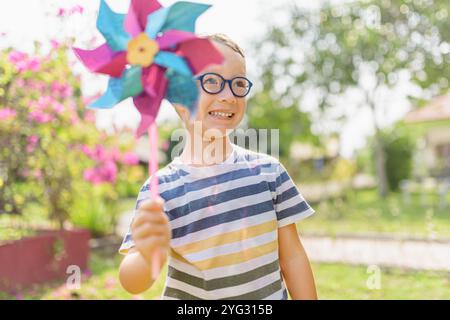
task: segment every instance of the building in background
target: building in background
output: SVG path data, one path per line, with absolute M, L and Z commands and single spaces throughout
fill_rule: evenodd
M 450 95 L 444 95 L 434 99 L 424 107 L 413 110 L 406 115 L 404 121 L 406 125 L 411 126 L 412 130 L 417 133 L 417 149 L 414 164 L 414 174 L 419 177 L 425 177 L 429 176 L 437 178 L 450 178 Z

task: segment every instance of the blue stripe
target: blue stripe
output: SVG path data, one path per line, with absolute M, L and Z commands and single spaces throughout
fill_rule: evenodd
M 306 201 L 303 201 L 289 208 L 277 212 L 277 216 L 278 220 L 281 220 L 290 216 L 306 211 L 311 208 L 310 207 Z
M 209 217 L 195 221 L 187 225 L 173 229 L 172 232 L 172 237 L 173 239 L 182 237 L 190 233 L 196 232 L 200 230 L 206 229 L 217 225 L 253 216 L 264 213 L 268 211 L 274 210 L 273 201 L 269 200 L 264 202 L 253 205 L 248 206 L 235 209 L 219 214 Z
M 224 191 L 215 195 L 211 195 L 198 199 L 191 201 L 184 205 L 174 208 L 167 212 L 170 220 L 176 219 L 198 210 L 212 206 L 215 206 L 225 202 L 247 196 L 252 195 L 258 194 L 268 190 L 267 181 L 261 181 L 261 182 L 232 189 Z
M 289 175 L 288 174 L 285 170 L 284 172 L 279 175 L 276 179 L 276 187 L 278 188 L 286 181 L 290 179 Z
M 219 184 L 226 182 L 260 174 L 261 168 L 271 166 L 271 164 L 269 163 L 250 168 L 245 168 L 236 170 L 215 176 L 202 179 L 189 183 L 184 184 L 169 190 L 163 192 L 159 195 L 166 201 L 168 201 L 185 195 L 186 193 L 196 191 L 214 186 L 214 185 Z
M 189 173 L 180 169 L 181 170 L 177 170 L 177 172 L 173 173 L 174 174 L 158 176 L 158 184 L 160 185 L 166 183 L 170 183 L 174 182 L 178 180 L 183 176 L 185 176 L 189 174 Z M 140 191 L 141 193 L 150 189 L 150 183 L 147 183 L 143 185 Z
M 295 185 L 292 186 L 292 187 L 282 193 L 278 195 L 277 196 L 275 200 L 275 204 L 279 204 L 295 196 L 299 195 L 299 193 Z

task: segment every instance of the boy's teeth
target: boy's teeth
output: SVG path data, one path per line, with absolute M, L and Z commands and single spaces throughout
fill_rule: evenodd
M 232 113 L 216 112 L 210 112 L 211 115 L 226 117 L 230 117 L 234 114 Z

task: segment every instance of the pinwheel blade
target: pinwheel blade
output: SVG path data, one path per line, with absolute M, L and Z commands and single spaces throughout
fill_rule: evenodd
M 164 32 L 161 37 L 157 37 L 156 40 L 160 48 L 160 50 L 174 49 L 177 44 L 190 40 L 196 39 L 198 37 L 193 33 L 184 31 L 176 30 L 169 30 L 165 32 Z
M 130 40 L 130 35 L 125 31 L 124 26 L 125 15 L 114 12 L 107 4 L 105 0 L 100 0 L 100 7 L 97 22 L 97 29 L 101 32 L 110 48 L 114 51 L 121 51 L 126 50 L 128 41 Z
M 189 109 L 192 115 L 194 115 L 196 108 L 198 96 L 198 87 L 195 80 L 192 75 L 188 76 L 181 74 L 170 69 L 166 71 L 166 76 L 168 79 L 168 86 L 165 98 L 173 104 L 175 103 L 184 105 Z
M 106 43 L 93 50 L 86 50 L 77 48 L 73 48 L 76 55 L 85 66 L 92 72 L 100 73 L 109 75 L 113 77 L 120 77 L 124 69 L 127 62 L 126 59 L 126 52 L 113 52 Z
M 191 68 L 193 74 L 196 75 L 206 67 L 213 64 L 223 64 L 223 57 L 219 50 L 212 44 L 210 40 L 203 38 L 198 38 L 196 39 L 190 40 L 180 43 L 178 47 L 177 54 L 185 58 Z
M 121 78 L 111 78 L 108 83 L 108 87 L 106 92 L 97 100 L 90 104 L 89 107 L 90 108 L 104 109 L 111 108 L 118 103 L 129 97 L 135 96 L 140 94 L 143 90 L 141 78 L 142 74 L 142 68 L 135 66 L 125 70 Z
M 197 18 L 212 5 L 180 1 L 166 8 L 161 8 L 148 16 L 145 32 L 153 39 L 155 39 L 158 33 L 173 29 L 195 33 L 195 23 Z
M 154 12 L 162 7 L 160 3 L 156 0 L 131 0 L 130 6 L 133 10 L 133 14 L 134 13 L 141 30 L 145 30 L 148 15 Z
M 185 59 L 179 56 L 174 53 L 165 51 L 160 51 L 155 57 L 153 62 L 159 65 L 168 69 L 171 69 L 183 75 L 189 76 L 193 76 L 189 66 L 185 60 Z

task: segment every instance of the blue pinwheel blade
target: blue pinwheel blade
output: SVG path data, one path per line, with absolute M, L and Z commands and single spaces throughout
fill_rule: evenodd
M 212 5 L 180 1 L 168 7 L 159 9 L 148 16 L 147 25 L 145 31 L 150 38 L 154 39 L 159 32 L 163 32 L 167 30 L 175 29 L 195 33 L 195 23 L 197 18 Z
M 88 106 L 89 108 L 104 109 L 112 108 L 113 106 L 129 97 L 135 96 L 140 94 L 143 90 L 141 78 L 142 70 L 140 66 L 135 66 L 125 70 L 120 78 L 110 78 L 108 84 L 107 91 L 98 99 L 92 103 Z
M 97 27 L 104 37 L 109 47 L 114 51 L 122 51 L 127 49 L 128 42 L 131 38 L 129 34 L 124 30 L 124 26 L 125 14 L 119 14 L 113 11 L 108 5 L 105 0 L 100 0 L 100 6 L 97 21 Z
M 168 69 L 166 72 L 166 76 L 168 79 L 168 86 L 165 97 L 169 102 L 174 103 L 181 104 L 187 107 L 190 111 L 191 115 L 195 115 L 197 102 L 198 97 L 199 93 L 198 87 L 194 78 L 191 74 L 191 76 L 184 75 L 176 72 L 172 69 Z
M 179 56 L 174 53 L 165 51 L 160 51 L 155 57 L 153 62 L 159 65 L 168 69 L 172 69 L 178 73 L 179 73 L 186 76 L 192 76 L 192 72 L 191 72 L 190 68 L 185 59 Z

